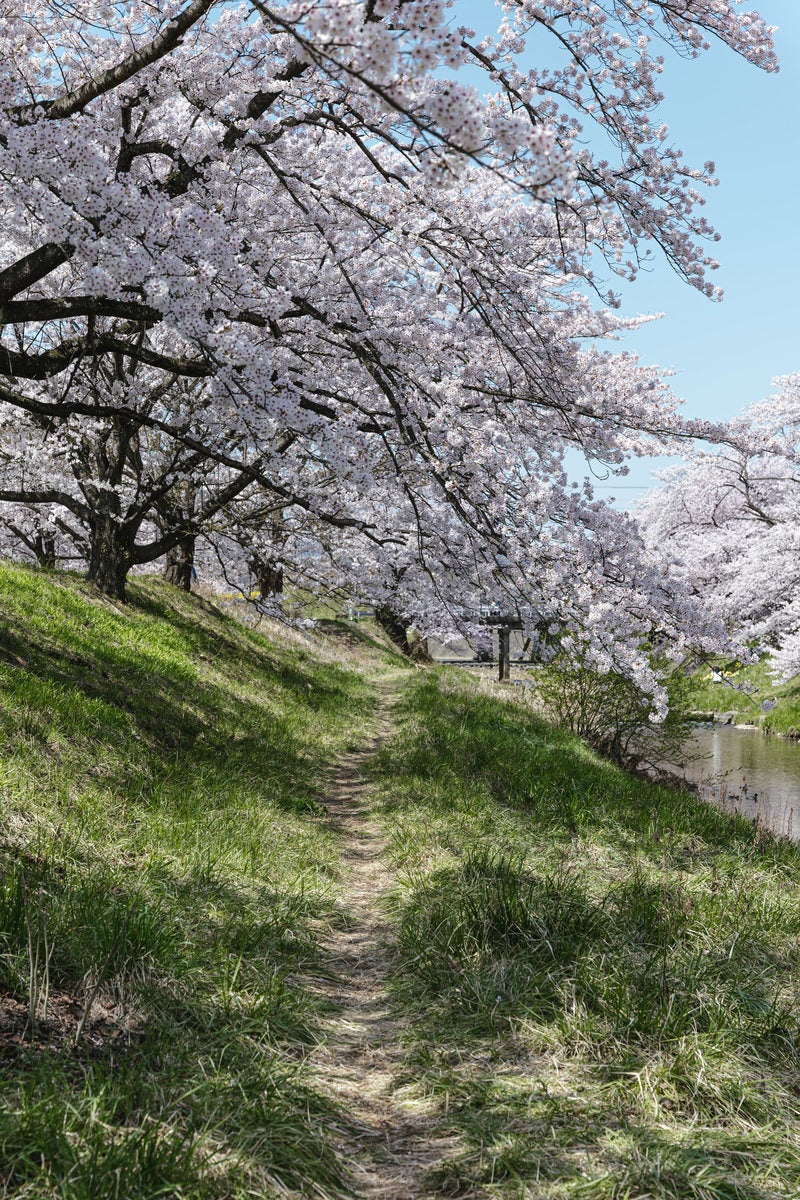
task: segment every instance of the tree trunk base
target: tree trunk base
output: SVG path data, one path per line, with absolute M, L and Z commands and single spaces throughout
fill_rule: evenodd
M 190 592 L 192 583 L 195 546 L 195 536 L 187 535 L 173 548 L 167 552 L 164 573 L 165 580 L 175 587 L 186 592 Z

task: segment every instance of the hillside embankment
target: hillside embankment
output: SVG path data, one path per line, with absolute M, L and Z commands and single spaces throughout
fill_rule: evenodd
M 99 599 L 80 581 L 2 566 L 0 577 L 0 1196 L 59 1200 L 356 1196 L 400 1200 L 441 1196 L 613 1200 L 775 1200 L 800 1196 L 800 852 L 684 794 L 632 780 L 535 716 L 518 691 L 495 689 L 454 670 L 412 668 L 361 629 L 330 626 L 324 636 L 244 627 L 203 601 L 153 581 L 136 581 L 124 607 Z

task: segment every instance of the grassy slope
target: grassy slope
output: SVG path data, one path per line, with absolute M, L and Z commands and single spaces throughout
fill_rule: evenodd
M 132 584 L 130 604 L 121 609 L 95 598 L 83 583 L 2 566 L 0 584 L 0 1194 L 71 1199 L 272 1195 L 274 1185 L 335 1187 L 342 1174 L 333 1146 L 338 1114 L 308 1086 L 302 1064 L 304 1050 L 316 1037 L 317 1012 L 302 975 L 319 968 L 318 933 L 332 917 L 338 850 L 315 801 L 329 764 L 370 719 L 374 700 L 364 675 L 247 630 L 200 601 L 153 581 Z M 31 959 L 35 990 L 49 991 L 48 1013 L 33 1037 L 30 1025 Z M 78 1047 L 73 1044 L 86 1003 L 100 984 Z
M 402 883 L 395 898 L 399 945 L 396 1003 L 411 1015 L 407 1076 L 414 1092 L 439 1105 L 442 1128 L 461 1134 L 467 1149 L 433 1174 L 431 1190 L 444 1195 L 619 1200 L 760 1200 L 800 1196 L 800 852 L 677 792 L 645 786 L 592 756 L 580 744 L 536 721 L 524 707 L 487 696 L 467 680 L 439 673 L 418 683 L 405 706 L 400 734 L 374 764 L 381 808 Z

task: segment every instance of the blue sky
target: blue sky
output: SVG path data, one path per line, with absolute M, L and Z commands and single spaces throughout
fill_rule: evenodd
M 652 270 L 626 291 L 624 312 L 665 312 L 664 318 L 639 331 L 628 343 L 644 360 L 675 369 L 674 391 L 685 399 L 685 414 L 723 420 L 737 415 L 748 404 L 772 393 L 771 378 L 800 370 L 800 135 L 800 5 L 797 0 L 762 0 L 756 6 L 769 23 L 780 27 L 775 37 L 782 70 L 767 76 L 718 46 L 697 61 L 669 63 L 664 78 L 664 116 L 674 140 L 692 164 L 714 159 L 721 184 L 707 194 L 706 214 L 723 237 L 715 249 L 721 265 L 711 278 L 726 292 L 721 303 L 712 303 L 679 281 L 663 262 L 654 261 Z M 627 484 L 645 486 L 650 474 L 645 463 L 634 465 Z M 633 498 L 637 492 L 614 485 L 621 499 Z
M 753 68 L 725 47 L 716 46 L 696 60 L 685 61 L 669 55 L 663 78 L 663 119 L 670 127 L 670 141 L 681 148 L 692 166 L 714 160 L 720 184 L 707 192 L 706 214 L 723 238 L 712 250 L 722 266 L 709 278 L 726 292 L 720 304 L 708 300 L 677 278 L 666 263 L 656 255 L 650 269 L 623 293 L 624 314 L 664 312 L 665 316 L 629 337 L 625 344 L 647 362 L 674 369 L 673 390 L 685 400 L 685 415 L 722 420 L 738 415 L 746 405 L 772 393 L 771 378 L 800 370 L 800 135 L 800 0 L 746 0 L 743 8 L 760 11 L 769 24 L 779 26 L 776 42 L 781 62 L 781 72 L 770 75 Z M 596 480 L 600 493 L 617 495 L 621 504 L 632 500 L 650 484 L 652 465 L 634 462 L 629 477 L 609 487 Z M 487 14 L 485 0 L 469 0 L 455 11 L 484 26 Z

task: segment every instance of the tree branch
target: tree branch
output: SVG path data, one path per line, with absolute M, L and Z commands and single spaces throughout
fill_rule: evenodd
M 32 504 L 32 505 L 49 504 L 57 504 L 67 509 L 83 520 L 88 521 L 90 514 L 90 509 L 85 505 L 69 494 L 56 489 L 36 488 L 32 489 L 18 488 L 16 489 L 0 489 L 0 502 Z
M 39 298 L 17 301 L 0 302 L 0 325 L 22 323 L 29 321 L 40 322 L 86 316 L 100 316 L 117 317 L 137 321 L 157 322 L 163 316 L 158 309 L 137 301 L 123 301 L 94 296 L 79 296 L 55 298 Z
M 39 108 L 43 109 L 48 119 L 55 120 L 71 116 L 85 108 L 92 100 L 114 89 L 172 51 L 180 42 L 184 34 L 213 7 L 217 0 L 192 0 L 184 11 L 176 17 L 147 45 L 129 55 L 118 64 L 104 71 L 56 100 L 37 103 L 18 110 L 16 115 L 23 118 L 31 115 Z
M 115 352 L 152 366 L 193 378 L 206 378 L 213 372 L 209 366 L 196 360 L 181 359 L 157 352 L 142 346 L 132 346 L 120 338 L 109 334 L 92 337 L 88 336 L 64 341 L 49 350 L 37 355 L 14 351 L 0 345 L 0 373 L 16 378 L 40 380 L 52 377 L 69 367 L 76 359 L 83 357 L 93 358 L 108 352 Z
M 0 302 L 6 301 L 34 284 L 71 258 L 75 252 L 75 248 L 68 244 L 48 243 L 36 249 L 0 272 Z

